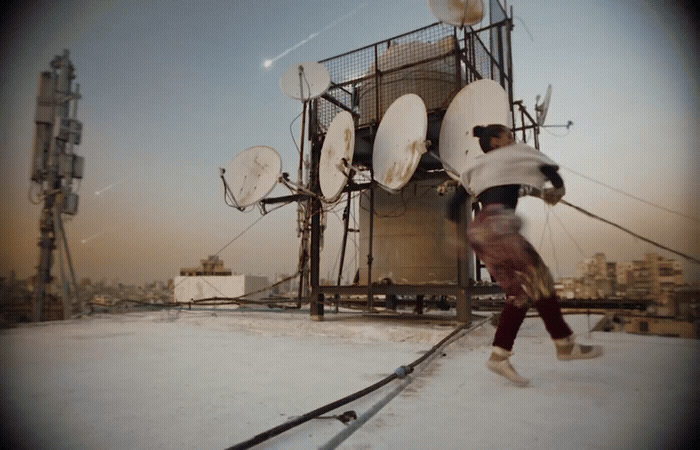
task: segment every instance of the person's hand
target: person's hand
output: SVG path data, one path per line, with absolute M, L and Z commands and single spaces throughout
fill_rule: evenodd
M 565 194 L 565 187 L 561 186 L 560 188 L 556 188 L 552 187 L 546 188 L 542 191 L 542 199 L 547 203 L 551 205 L 557 204 Z

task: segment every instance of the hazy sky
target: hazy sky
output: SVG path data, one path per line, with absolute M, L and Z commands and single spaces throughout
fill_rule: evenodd
M 296 151 L 289 130 L 302 105 L 280 93 L 279 78 L 292 63 L 328 58 L 436 22 L 426 0 L 354 2 L 336 0 L 238 1 L 24 1 L 2 11 L 0 38 L 0 276 L 14 269 L 21 278 L 36 272 L 40 206 L 29 203 L 28 191 L 37 77 L 64 48 L 69 49 L 83 97 L 78 114 L 83 124 L 83 138 L 75 153 L 86 157 L 78 214 L 65 225 L 78 277 L 138 282 L 175 277 L 181 267 L 198 265 L 200 259 L 215 253 L 260 216 L 257 211 L 243 214 L 224 205 L 217 170 L 242 150 L 253 145 L 270 145 L 281 153 L 284 170 L 295 173 Z M 700 158 L 698 154 L 698 17 L 681 8 L 661 8 L 659 1 L 627 0 L 622 1 L 522 0 L 509 2 L 516 16 L 513 36 L 514 94 L 533 110 L 535 96 L 553 84 L 548 124 L 575 123 L 569 132 L 556 127 L 541 134 L 541 149 L 564 167 L 561 171 L 567 185 L 567 200 L 667 246 L 700 258 Z M 602 250 L 610 260 L 635 260 L 656 248 L 559 204 L 548 216 L 540 201 L 525 199 L 520 208 L 527 221 L 526 233 L 558 276 L 575 274 L 575 262 Z M 270 214 L 219 254 L 229 268 L 241 272 L 269 275 L 295 272 L 298 252 L 293 204 Z M 338 254 L 340 220 L 330 214 L 321 271 L 327 277 Z M 690 219 L 657 209 L 583 178 L 568 169 L 696 219 Z M 699 265 L 684 262 L 687 279 L 700 280 Z M 265 60 L 279 57 L 269 69 L 262 66 Z

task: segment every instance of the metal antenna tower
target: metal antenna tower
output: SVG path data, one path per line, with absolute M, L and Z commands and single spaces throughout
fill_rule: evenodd
M 47 299 L 51 297 L 50 286 L 52 279 L 53 252 L 57 247 L 56 240 L 64 246 L 72 278 L 74 288 L 73 293 L 77 304 L 77 285 L 63 225 L 62 214 L 76 215 L 78 205 L 78 195 L 73 192 L 73 179 L 79 179 L 83 177 L 84 158 L 73 153 L 73 147 L 80 144 L 82 129 L 82 124 L 77 119 L 77 105 L 80 98 L 78 83 L 72 91 L 72 82 L 75 78 L 73 65 L 69 58 L 69 50 L 64 50 L 63 54 L 55 57 L 50 64 L 52 70 L 40 72 L 35 119 L 36 127 L 30 177 L 31 181 L 40 186 L 40 194 L 43 199 L 43 207 L 40 219 L 40 256 L 32 312 L 33 321 L 45 320 L 45 308 Z M 68 282 L 61 280 L 66 292 L 63 296 L 63 318 L 69 318 L 71 311 L 72 301 Z

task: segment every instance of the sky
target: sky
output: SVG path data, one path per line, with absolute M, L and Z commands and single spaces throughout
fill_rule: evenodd
M 3 10 L 0 38 L 0 277 L 14 270 L 19 278 L 37 272 L 40 207 L 28 200 L 37 77 L 63 49 L 69 49 L 82 96 L 77 114 L 83 125 L 82 143 L 74 151 L 85 158 L 78 213 L 65 224 L 77 278 L 138 283 L 173 278 L 181 267 L 198 266 L 200 259 L 217 253 L 233 271 L 271 276 L 297 271 L 296 207 L 291 205 L 262 217 L 257 211 L 242 213 L 224 205 L 218 173 L 241 149 L 268 144 L 281 154 L 284 170 L 294 173 L 297 153 L 289 127 L 298 139 L 301 104 L 281 93 L 278 80 L 291 64 L 324 59 L 437 22 L 425 0 L 358 2 L 331 0 L 267 1 L 93 1 L 17 2 Z M 547 123 L 574 124 L 569 130 L 553 127 L 542 132 L 540 149 L 562 166 L 568 201 L 678 251 L 700 258 L 700 158 L 698 154 L 698 46 L 697 15 L 685 8 L 641 0 L 608 1 L 526 0 L 509 2 L 515 15 L 513 35 L 514 95 L 533 111 L 535 96 L 554 86 Z M 524 199 L 518 209 L 526 219 L 525 232 L 557 276 L 574 276 L 577 262 L 602 251 L 613 261 L 641 259 L 646 252 L 667 253 L 559 204 L 549 211 L 537 199 Z M 320 275 L 331 278 L 340 243 L 340 216 L 329 215 Z M 688 281 L 700 281 L 700 266 L 682 260 Z M 598 183 L 603 183 L 683 215 L 671 213 L 633 199 Z M 260 218 L 252 228 L 229 245 L 236 236 Z M 289 192 L 277 187 L 273 195 Z

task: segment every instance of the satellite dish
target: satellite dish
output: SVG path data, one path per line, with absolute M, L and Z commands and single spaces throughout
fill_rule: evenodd
M 342 111 L 335 116 L 328 129 L 322 146 L 319 164 L 319 179 L 321 191 L 325 199 L 332 202 L 339 196 L 346 184 L 348 179 L 345 161 L 348 167 L 352 162 L 355 142 L 355 129 L 353 117 L 348 111 Z
M 482 0 L 429 0 L 429 6 L 433 14 L 442 22 L 455 26 L 461 27 L 473 25 L 481 22 L 484 16 L 484 6 Z
M 267 146 L 255 146 L 244 150 L 231 160 L 224 171 L 223 176 L 238 207 L 243 208 L 257 203 L 271 192 L 281 174 L 281 158 L 275 149 Z
M 280 79 L 280 86 L 283 93 L 291 98 L 306 101 L 319 96 L 326 92 L 330 85 L 330 75 L 327 69 L 322 64 L 315 62 L 302 62 L 289 67 Z
M 403 187 L 413 175 L 417 167 L 421 157 L 426 151 L 426 139 L 428 122 L 426 106 L 421 98 L 415 94 L 405 94 L 394 101 L 387 110 L 379 126 L 375 137 L 372 162 L 375 180 L 389 192 L 395 192 Z
M 442 121 L 439 138 L 439 155 L 449 176 L 456 179 L 464 172 L 473 158 L 483 152 L 480 147 L 478 138 L 473 136 L 473 127 L 477 125 L 502 124 L 511 127 L 511 114 L 509 101 L 507 93 L 497 82 L 487 79 L 481 79 L 473 82 L 461 89 L 451 102 Z
M 551 84 L 549 84 L 545 96 L 542 102 L 538 104 L 540 97 L 538 94 L 536 97 L 536 103 L 535 107 L 536 119 L 538 125 L 543 127 L 551 98 L 551 94 L 552 88 Z

